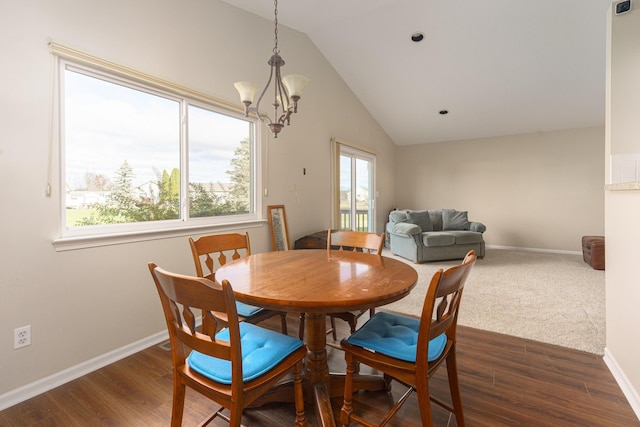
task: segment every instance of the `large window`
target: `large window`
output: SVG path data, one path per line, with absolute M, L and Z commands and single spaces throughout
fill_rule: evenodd
M 63 228 L 62 237 L 106 235 L 212 225 L 255 220 L 259 212 L 256 207 L 256 162 L 257 144 L 255 136 L 256 121 L 201 97 L 192 97 L 173 87 L 168 88 L 89 66 L 60 58 L 59 77 L 62 216 Z

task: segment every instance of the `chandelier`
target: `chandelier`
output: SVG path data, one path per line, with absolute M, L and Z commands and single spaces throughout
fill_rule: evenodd
M 297 104 L 302 92 L 308 81 L 305 76 L 294 74 L 281 77 L 281 68 L 285 63 L 279 54 L 278 43 L 278 0 L 274 1 L 275 8 L 274 15 L 275 35 L 273 53 L 268 62 L 270 66 L 270 73 L 269 78 L 257 101 L 255 107 L 251 107 L 255 95 L 259 89 L 258 85 L 250 82 L 240 81 L 233 84 L 237 90 L 244 105 L 245 116 L 248 117 L 249 112 L 255 112 L 258 118 L 269 127 L 275 138 L 285 125 L 290 125 L 290 115 L 297 112 Z M 274 99 L 272 104 L 273 110 L 272 116 L 259 110 L 260 104 L 273 80 Z

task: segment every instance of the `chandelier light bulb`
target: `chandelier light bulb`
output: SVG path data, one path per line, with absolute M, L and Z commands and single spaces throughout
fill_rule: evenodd
M 254 100 L 255 95 L 259 89 L 259 86 L 253 83 L 244 81 L 234 82 L 234 86 L 238 92 L 240 96 L 241 102 L 246 105 L 247 104 L 252 104 Z
M 283 83 L 290 97 L 299 99 L 302 93 L 308 82 L 308 78 L 302 75 L 297 74 L 293 74 L 282 77 Z

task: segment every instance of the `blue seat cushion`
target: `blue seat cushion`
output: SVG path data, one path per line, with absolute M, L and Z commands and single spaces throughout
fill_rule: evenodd
M 368 349 L 382 354 L 408 362 L 416 362 L 416 354 L 419 326 L 420 320 L 385 312 L 378 312 L 353 334 L 347 340 L 350 344 Z M 429 341 L 428 358 L 429 363 L 438 358 L 444 350 L 447 340 L 446 334 L 443 333 Z
M 239 325 L 240 333 L 243 374 L 243 381 L 250 381 L 264 374 L 273 368 L 294 351 L 303 346 L 301 340 L 248 323 L 243 322 Z M 224 384 L 231 384 L 231 361 L 215 358 L 192 350 L 187 359 L 187 363 L 191 369 L 212 380 Z M 216 338 L 225 341 L 229 341 L 228 329 L 224 328 L 216 334 Z
M 262 308 L 250 305 L 240 302 L 236 301 L 236 307 L 238 315 L 244 317 L 249 317 L 258 313 L 263 310 Z

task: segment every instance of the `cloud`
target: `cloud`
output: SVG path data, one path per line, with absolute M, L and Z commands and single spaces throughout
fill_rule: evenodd
M 181 105 L 178 100 L 152 94 L 71 71 L 65 71 L 64 146 L 67 184 L 74 185 L 84 183 L 85 173 L 90 172 L 113 178 L 124 161 L 128 162 L 135 174 L 134 186 L 156 179 L 156 172 L 180 167 Z M 242 140 L 250 136 L 250 122 L 190 104 L 187 111 L 188 127 L 184 137 L 189 139 L 188 159 L 191 182 L 229 182 L 228 172 L 236 148 Z

